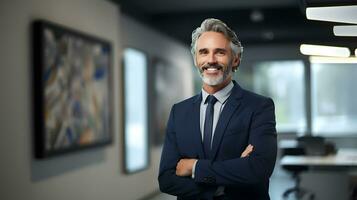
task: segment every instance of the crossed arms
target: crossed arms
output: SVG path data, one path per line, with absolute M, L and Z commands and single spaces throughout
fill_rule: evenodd
M 192 173 L 194 165 L 198 160 L 196 159 L 188 159 L 184 158 L 186 159 L 180 159 L 176 166 L 176 175 L 179 176 L 192 176 Z M 252 146 L 254 145 L 249 144 L 243 152 L 242 151 L 241 158 L 249 156 L 250 153 L 252 153 L 254 147 Z
M 207 187 L 214 186 L 228 186 L 251 185 L 268 181 L 275 165 L 276 153 L 276 135 L 275 126 L 274 103 L 269 99 L 265 99 L 265 101 L 259 105 L 256 105 L 257 108 L 252 117 L 249 133 L 249 144 L 239 157 L 228 160 L 216 161 L 201 159 L 197 160 L 194 158 L 183 158 L 177 146 L 175 124 L 175 105 L 171 112 L 166 135 L 165 142 L 161 159 L 159 177 L 159 185 L 161 191 L 172 195 L 188 198 L 194 198 L 199 196 Z M 191 177 L 193 164 L 196 162 L 194 178 Z

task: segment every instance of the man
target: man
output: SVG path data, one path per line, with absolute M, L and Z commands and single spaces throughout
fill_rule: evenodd
M 222 21 L 215 19 L 206 19 L 192 34 L 191 50 L 195 64 L 199 71 L 203 81 L 202 93 L 176 104 L 172 108 L 168 122 L 166 135 L 161 160 L 158 180 L 161 191 L 179 197 L 176 199 L 189 200 L 205 199 L 210 200 L 266 200 L 270 199 L 268 194 L 269 182 L 276 160 L 276 137 L 274 105 L 271 99 L 252 93 L 241 88 L 232 78 L 233 73 L 239 66 L 243 49 L 235 33 Z

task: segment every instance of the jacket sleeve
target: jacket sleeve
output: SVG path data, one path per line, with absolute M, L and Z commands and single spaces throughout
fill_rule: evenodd
M 171 110 L 170 116 L 168 121 L 166 133 L 165 140 L 161 157 L 159 173 L 158 179 L 160 190 L 165 193 L 186 198 L 193 198 L 197 197 L 200 193 L 200 189 L 198 184 L 190 177 L 181 177 L 176 175 L 176 166 L 181 157 L 179 153 L 177 145 L 175 131 L 174 122 L 175 104 Z
M 249 144 L 253 144 L 254 148 L 252 153 L 250 156 L 243 158 L 238 157 L 230 160 L 219 161 L 199 160 L 196 165 L 195 176 L 194 180 L 198 183 L 202 183 L 211 185 L 228 186 L 234 186 L 256 184 L 268 181 L 273 171 L 276 159 L 277 147 L 275 123 L 274 104 L 271 99 L 264 99 L 263 103 L 260 104 L 254 112 L 250 123 L 249 136 Z

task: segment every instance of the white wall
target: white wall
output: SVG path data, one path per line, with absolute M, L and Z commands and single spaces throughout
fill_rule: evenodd
M 176 67 L 180 68 L 185 84 L 183 89 L 182 100 L 193 95 L 193 63 L 189 48 L 189 44 L 186 46 L 147 26 L 138 22 L 127 16 L 123 15 L 121 17 L 121 39 L 122 49 L 129 47 L 141 50 L 147 55 L 149 62 L 149 68 L 148 72 L 152 74 L 150 71 L 153 67 L 150 63 L 154 57 L 164 59 Z M 151 169 L 153 173 L 152 179 L 154 179 L 154 185 L 158 192 L 157 178 L 162 147 L 151 146 Z M 153 97 L 153 91 L 148 91 L 149 95 L 149 99 Z M 148 113 L 151 118 L 151 123 L 153 123 L 153 113 Z M 155 131 L 151 125 L 151 135 L 155 134 L 154 131 Z M 171 88 L 167 88 L 169 91 Z M 149 110 L 153 108 L 149 108 Z
M 188 61 L 182 61 L 188 58 L 188 50 L 151 30 L 143 27 L 128 19 L 123 21 L 128 31 L 121 32 L 121 15 L 118 7 L 109 1 L 99 0 L 74 0 L 70 1 L 42 0 L 0 0 L 0 89 L 1 93 L 0 104 L 0 159 L 0 200 L 64 200 L 78 199 L 95 200 L 102 199 L 106 200 L 115 199 L 131 200 L 141 198 L 157 190 L 157 167 L 161 149 L 155 149 L 152 153 L 152 167 L 144 171 L 130 176 L 123 174 L 122 137 L 121 106 L 121 70 L 120 61 L 121 35 L 126 33 L 125 44 L 136 46 L 140 40 L 150 41 L 147 46 L 139 47 L 150 52 L 155 52 L 171 59 L 177 57 L 182 67 L 190 65 Z M 49 20 L 111 41 L 114 50 L 113 89 L 114 102 L 113 113 L 113 123 L 114 143 L 109 146 L 69 154 L 41 161 L 33 159 L 32 152 L 32 112 L 31 73 L 32 73 L 30 44 L 30 25 L 31 21 L 39 18 Z M 189 83 L 185 90 L 188 94 L 191 87 Z M 142 40 L 142 35 L 148 36 Z M 133 38 L 127 38 L 132 34 Z
M 193 83 L 192 78 L 193 74 L 192 72 L 193 64 L 192 57 L 189 50 L 189 44 L 184 45 L 178 42 L 173 40 L 165 35 L 136 21 L 129 17 L 122 15 L 121 20 L 121 37 L 123 48 L 128 47 L 136 48 L 145 52 L 148 56 L 149 60 L 156 57 L 157 58 L 165 59 L 171 63 L 175 66 L 179 67 L 185 78 L 185 84 L 183 89 L 184 93 L 182 99 L 192 96 L 193 92 Z

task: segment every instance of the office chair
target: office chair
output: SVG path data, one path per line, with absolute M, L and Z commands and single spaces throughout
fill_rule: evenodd
M 287 155 L 326 155 L 325 146 L 325 142 L 323 137 L 308 136 L 297 137 L 298 145 L 295 149 L 290 149 L 287 151 L 283 149 L 282 156 Z M 295 182 L 295 186 L 286 190 L 283 194 L 283 199 L 287 199 L 290 194 L 295 194 L 296 199 L 301 199 L 306 197 L 310 200 L 314 200 L 315 196 L 312 192 L 300 186 L 301 177 L 300 176 L 301 172 L 309 170 L 307 166 L 283 166 L 283 169 L 291 173 L 293 178 Z

